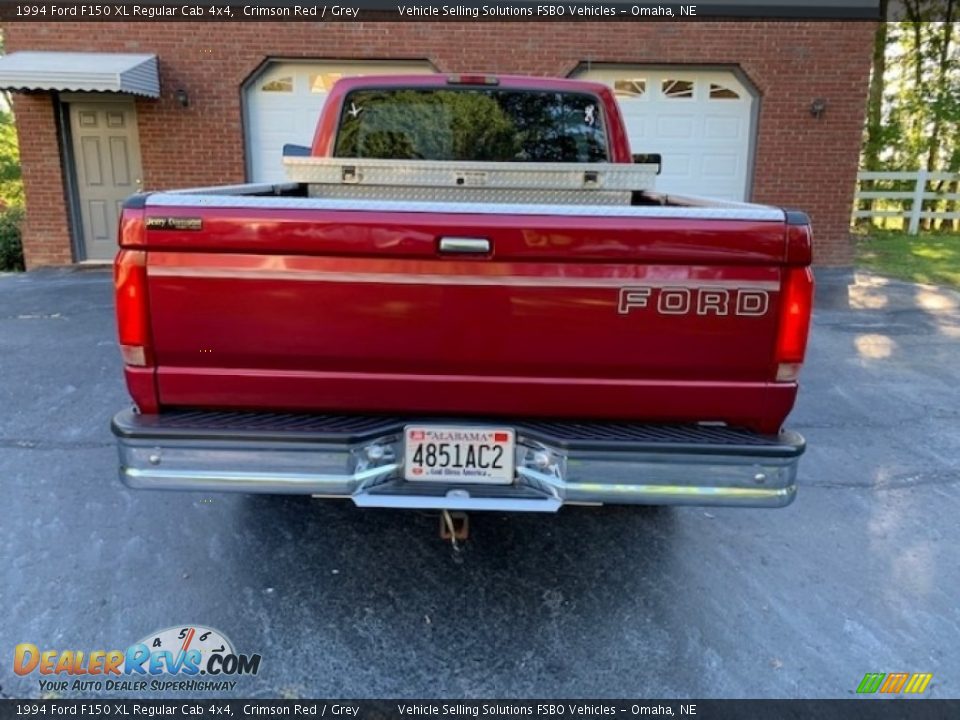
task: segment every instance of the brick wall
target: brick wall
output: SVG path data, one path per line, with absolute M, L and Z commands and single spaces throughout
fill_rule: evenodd
M 27 197 L 27 210 L 23 230 L 25 260 L 28 268 L 49 265 L 69 264 L 72 260 L 72 254 L 67 213 L 64 201 L 64 190 L 54 106 L 51 95 L 47 93 L 17 94 L 15 103 L 23 179 Z
M 430 59 L 439 70 L 566 75 L 583 61 L 631 63 L 739 65 L 761 93 L 753 200 L 805 209 L 812 216 L 816 235 L 815 260 L 822 265 L 849 265 L 852 259 L 848 228 L 857 168 L 870 63 L 873 24 L 850 22 L 635 22 L 633 23 L 227 23 L 223 24 L 147 23 L 80 25 L 48 23 L 8 23 L 5 28 L 7 50 L 65 50 L 156 53 L 160 60 L 162 99 L 137 101 L 145 188 L 242 181 L 245 175 L 241 125 L 241 83 L 267 56 L 337 59 Z M 68 262 L 71 254 L 51 101 L 46 95 L 20 94 L 15 99 L 22 149 L 29 218 L 24 237 L 29 267 Z M 825 98 L 828 107 L 821 121 L 811 117 L 807 109 L 814 98 Z M 189 90 L 191 105 L 181 109 L 173 95 L 179 86 Z

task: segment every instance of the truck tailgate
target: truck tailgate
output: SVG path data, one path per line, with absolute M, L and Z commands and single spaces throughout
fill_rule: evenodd
M 676 217 L 619 213 L 618 208 L 580 209 L 574 212 L 438 211 L 327 209 L 311 201 L 280 203 L 266 197 L 249 207 L 146 205 L 144 212 L 151 330 L 159 404 L 165 406 L 359 412 L 727 422 L 775 431 L 793 404 L 795 383 L 775 383 L 779 294 L 786 253 L 786 225 L 776 211 L 728 220 L 720 213 Z M 442 238 L 488 241 L 489 253 L 445 253 L 440 249 Z

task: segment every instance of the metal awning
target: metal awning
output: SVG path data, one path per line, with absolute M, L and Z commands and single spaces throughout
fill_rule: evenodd
M 10 90 L 40 90 L 118 92 L 159 98 L 158 64 L 156 55 L 84 52 L 45 52 L 23 51 L 0 57 L 0 88 Z

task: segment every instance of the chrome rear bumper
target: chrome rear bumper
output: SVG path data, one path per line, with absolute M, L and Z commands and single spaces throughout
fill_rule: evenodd
M 311 495 L 348 498 L 361 507 L 554 512 L 565 504 L 668 504 L 782 507 L 795 497 L 798 459 L 805 449 L 802 436 L 786 430 L 773 437 L 717 426 L 668 426 L 619 423 L 519 421 L 496 420 L 490 425 L 515 427 L 517 439 L 516 478 L 512 485 L 455 485 L 409 482 L 402 480 L 403 426 L 414 420 L 349 416 L 318 416 L 231 412 L 180 411 L 150 416 L 127 411 L 116 414 L 111 427 L 118 439 L 121 481 L 133 488 Z M 441 419 L 446 424 L 466 421 Z M 471 418 L 469 425 L 485 424 Z

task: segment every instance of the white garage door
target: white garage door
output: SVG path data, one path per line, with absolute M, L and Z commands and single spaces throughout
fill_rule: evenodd
M 594 68 L 579 74 L 579 78 L 603 82 L 615 89 L 628 130 L 630 145 L 633 153 L 661 153 L 663 160 L 662 174 L 657 178 L 656 189 L 667 192 L 747 201 L 751 171 L 750 162 L 753 139 L 752 120 L 754 94 L 730 70 L 690 70 L 621 68 Z
M 409 74 L 434 72 L 429 63 L 403 61 L 381 62 L 278 62 L 270 64 L 248 84 L 246 92 L 247 130 L 247 155 L 251 182 L 280 182 L 285 180 L 281 159 L 283 145 L 289 143 L 308 145 L 312 143 L 317 120 L 328 91 L 334 82 L 342 76 L 382 74 Z

